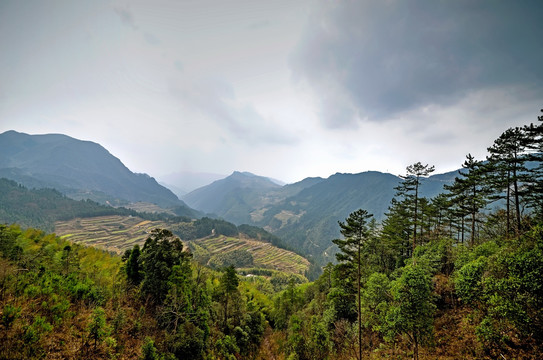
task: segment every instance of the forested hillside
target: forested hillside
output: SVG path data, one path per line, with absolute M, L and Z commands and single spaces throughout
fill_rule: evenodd
M 10 224 L 17 223 L 24 227 L 34 227 L 42 229 L 46 231 L 54 231 L 54 225 L 55 221 L 71 219 L 77 217 L 85 217 L 109 215 L 137 215 L 135 211 L 123 208 L 114 208 L 109 206 L 101 205 L 93 201 L 88 200 L 84 201 L 76 201 L 65 196 L 56 190 L 52 189 L 28 189 L 14 181 L 0 178 L 0 223 Z
M 543 167 L 543 123 L 506 130 L 489 148 L 486 161 L 475 160 L 469 153 L 460 172 L 444 193 L 430 199 L 424 198 L 421 193 L 425 178 L 434 171 L 434 167 L 418 163 L 408 166 L 383 222 L 379 225 L 368 211 L 361 209 L 351 213 L 338 227 L 342 237 L 332 241 L 338 246 L 337 265 L 328 264 L 318 281 L 306 288 L 293 289 L 282 294 L 278 303 L 286 311 L 276 313 L 275 325 L 287 341 L 287 353 L 298 359 L 402 358 L 441 359 L 469 358 L 474 359 L 539 359 L 543 351 Z
M 241 281 L 234 268 L 228 268 L 223 272 L 215 272 L 192 263 L 190 253 L 183 251 L 182 243 L 166 230 L 158 230 L 151 234 L 141 249 L 136 246 L 121 259 L 90 247 L 82 247 L 32 229 L 22 231 L 16 227 L 0 226 L 0 335 L 0 359 L 36 359 L 40 358 L 103 359 L 119 358 L 134 359 L 196 359 L 212 357 L 225 359 L 234 356 L 249 357 L 257 352 L 266 327 L 265 314 L 272 310 L 270 301 L 258 288 L 272 288 L 264 279 L 252 278 L 248 281 Z
M 0 358 L 13 359 L 57 358 L 204 359 L 471 359 L 541 359 L 543 346 L 543 122 L 506 130 L 488 149 L 488 156 L 483 162 L 468 154 L 461 170 L 441 195 L 426 199 L 422 190 L 435 167 L 420 162 L 407 166 L 381 223 L 363 207 L 352 212 L 336 225 L 341 237 L 329 238 L 337 247 L 336 262 L 327 264 L 317 281 L 300 283 L 299 277 L 282 278 L 269 271 L 250 273 L 236 270 L 227 257 L 218 256 L 210 263 L 216 270 L 194 263 L 198 248 L 186 252 L 181 241 L 168 229 L 154 229 L 141 246 L 135 245 L 119 257 L 31 229 L 22 230 L 17 226 L 0 225 L 0 335 Z M 184 236 L 199 238 L 199 233 L 241 230 L 225 221 L 206 218 L 183 225 Z M 200 244 L 212 257 L 221 254 L 210 235 Z M 238 247 L 235 259 L 248 266 L 250 259 L 245 248 Z M 222 247 L 232 246 L 227 235 L 218 238 Z M 259 230 L 248 227 L 246 231 L 259 234 Z
M 330 238 L 338 237 L 337 221 L 345 218 L 351 212 L 362 207 L 373 213 L 378 222 L 383 220 L 389 204 L 395 193 L 394 189 L 402 179 L 395 175 L 372 171 L 355 174 L 335 174 L 326 179 L 318 178 L 307 178 L 299 182 L 280 187 L 265 178 L 243 173 L 235 173 L 224 179 L 194 191 L 184 197 L 188 204 L 199 210 L 215 214 L 236 224 L 247 223 L 261 227 L 288 241 L 290 247 L 301 253 L 310 256 L 318 263 L 322 265 L 333 259 L 338 247 L 330 243 Z M 443 192 L 443 187 L 453 181 L 458 172 L 453 172 L 422 178 L 421 194 L 429 198 Z

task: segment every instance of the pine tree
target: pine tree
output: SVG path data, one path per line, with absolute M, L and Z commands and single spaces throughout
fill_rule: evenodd
M 238 292 L 239 281 L 235 267 L 232 265 L 224 268 L 224 273 L 221 278 L 221 289 L 223 297 L 224 315 L 224 326 L 225 330 L 228 330 L 228 308 L 230 299 Z
M 159 229 L 155 229 L 145 242 L 143 249 L 138 262 L 144 274 L 144 278 L 142 282 L 141 289 L 143 294 L 149 296 L 157 305 L 161 305 L 168 293 L 170 276 L 175 265 L 179 265 L 189 259 L 191 255 L 190 253 L 183 251 L 183 245 L 179 238 L 175 237 L 169 230 Z
M 142 270 L 140 266 L 139 259 L 141 253 L 139 245 L 135 244 L 132 250 L 128 250 L 125 254 L 127 258 L 125 267 L 125 271 L 127 276 L 127 279 L 132 285 L 137 286 L 142 282 L 143 276 Z
M 435 166 L 423 165 L 419 162 L 416 163 L 406 168 L 407 172 L 405 176 L 400 176 L 403 180 L 399 186 L 394 189 L 397 190 L 396 196 L 400 196 L 409 201 L 412 202 L 413 220 L 413 251 L 417 245 L 417 230 L 419 210 L 419 191 L 422 177 L 427 177 L 435 170 Z
M 512 201 L 514 207 L 515 223 L 514 231 L 517 237 L 520 235 L 521 219 L 521 197 L 525 194 L 526 188 L 522 189 L 520 185 L 523 183 L 530 183 L 529 172 L 525 165 L 528 159 L 526 155 L 525 140 L 525 135 L 521 128 L 518 127 L 514 128 L 510 128 L 500 135 L 500 136 L 488 150 L 490 154 L 488 158 L 490 168 L 492 171 L 491 184 L 495 193 L 495 198 L 503 198 L 502 194 L 505 189 L 505 194 L 507 218 L 507 226 L 508 232 L 512 231 L 510 223 L 511 213 L 510 205 Z
M 541 219 L 543 219 L 543 115 L 537 118 L 541 122 L 537 125 L 531 124 L 523 128 L 525 136 L 525 148 L 528 153 L 527 156 L 527 160 L 532 163 L 531 173 L 532 175 L 531 180 L 526 182 L 526 200 L 529 207 L 536 211 L 537 216 Z M 543 109 L 540 110 L 543 114 Z
M 344 222 L 338 222 L 341 229 L 340 231 L 345 239 L 337 239 L 332 241 L 339 247 L 341 252 L 336 255 L 338 262 L 348 263 L 355 270 L 356 274 L 357 300 L 358 325 L 359 359 L 362 359 L 362 330 L 361 307 L 361 288 L 362 266 L 362 251 L 369 237 L 369 232 L 367 220 L 373 216 L 363 209 L 359 209 L 349 215 Z
M 468 154 L 465 161 L 462 166 L 467 172 L 459 171 L 460 177 L 455 177 L 453 185 L 445 185 L 445 189 L 449 191 L 448 195 L 452 203 L 457 209 L 459 214 L 463 219 L 466 215 L 470 215 L 471 219 L 470 244 L 475 244 L 477 216 L 481 209 L 485 207 L 488 202 L 487 198 L 490 194 L 489 188 L 485 185 L 486 179 L 487 167 L 480 161 L 475 160 L 471 154 Z
M 411 212 L 409 208 L 407 200 L 402 200 L 400 201 L 395 198 L 392 198 L 388 211 L 385 215 L 386 217 L 383 221 L 381 233 L 381 238 L 391 253 L 391 257 L 389 260 L 389 266 L 387 270 L 392 271 L 399 265 L 403 265 L 403 261 L 411 256 L 412 250 L 410 242 L 412 231 Z

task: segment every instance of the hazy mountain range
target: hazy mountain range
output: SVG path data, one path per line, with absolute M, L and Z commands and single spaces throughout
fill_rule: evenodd
M 381 221 L 395 193 L 394 189 L 402 179 L 395 175 L 373 171 L 355 174 L 346 174 L 338 173 L 326 178 L 307 178 L 297 183 L 280 186 L 267 178 L 244 172 L 236 172 L 225 178 L 191 192 L 182 198 L 188 205 L 198 210 L 214 214 L 236 224 L 244 223 L 259 226 L 281 237 L 291 246 L 322 261 L 332 260 L 335 249 L 330 240 L 340 236 L 337 222 L 342 221 L 352 212 L 360 208 L 368 210 L 377 220 Z M 432 197 L 441 192 L 444 184 L 452 182 L 458 173 L 456 171 L 443 174 L 435 175 L 423 180 L 421 188 L 421 196 Z
M 395 192 L 394 188 L 401 180 L 398 176 L 372 171 L 355 174 L 338 173 L 326 178 L 307 178 L 293 184 L 281 185 L 279 181 L 245 172 L 235 172 L 224 178 L 216 180 L 217 174 L 202 174 L 190 177 L 183 183 L 182 173 L 163 177 L 164 183 L 187 184 L 205 181 L 206 177 L 213 182 L 185 194 L 181 200 L 171 191 L 148 175 L 133 173 L 98 143 L 78 140 L 64 135 L 29 135 L 12 131 L 0 134 L 0 176 L 16 181 L 30 188 L 54 188 L 68 196 L 77 199 L 91 199 L 103 204 L 122 205 L 134 202 L 146 202 L 156 204 L 165 209 L 177 209 L 177 214 L 198 217 L 208 213 L 239 225 L 246 224 L 262 227 L 280 237 L 291 247 L 301 252 L 312 256 L 320 262 L 333 260 L 334 249 L 331 240 L 340 236 L 337 222 L 343 220 L 353 211 L 363 208 L 373 214 L 378 221 L 382 220 Z M 425 179 L 421 189 L 421 196 L 432 197 L 442 191 L 444 184 L 452 181 L 458 172 L 435 175 Z
M 122 205 L 132 202 L 149 202 L 165 208 L 187 207 L 172 191 L 161 185 L 153 178 L 146 174 L 137 174 L 132 172 L 117 158 L 110 154 L 107 150 L 97 143 L 78 140 L 65 135 L 56 134 L 42 135 L 30 135 L 13 131 L 0 134 L 0 177 L 4 177 L 18 182 L 29 188 L 54 188 L 75 199 L 89 199 L 114 205 Z

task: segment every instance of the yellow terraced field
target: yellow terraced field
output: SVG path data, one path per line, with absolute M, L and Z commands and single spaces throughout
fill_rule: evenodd
M 169 228 L 168 224 L 161 221 L 149 221 L 138 217 L 124 216 L 102 216 L 104 217 L 81 218 L 68 221 L 60 221 L 55 224 L 55 231 L 57 235 L 74 242 L 97 247 L 120 254 L 137 244 L 142 245 L 153 229 L 160 228 Z M 219 253 L 227 253 L 239 249 L 249 251 L 253 257 L 254 267 L 282 271 L 288 273 L 304 275 L 309 266 L 308 260 L 290 251 L 278 248 L 269 243 L 251 239 L 220 236 L 212 238 L 207 238 L 191 241 L 197 244 L 212 256 Z
M 56 234 L 69 240 L 87 245 L 94 246 L 118 253 L 121 253 L 137 244 L 142 245 L 153 229 L 166 227 L 165 222 L 144 220 L 138 217 L 112 216 L 102 216 L 104 217 L 83 218 L 57 222 L 55 225 L 55 230 Z
M 230 252 L 236 250 L 246 250 L 250 252 L 254 260 L 254 266 L 264 268 L 277 270 L 285 272 L 303 275 L 309 266 L 309 261 L 301 256 L 287 250 L 276 247 L 269 243 L 247 239 L 221 236 L 219 237 L 202 239 L 193 241 L 197 244 L 208 251 L 212 255 L 220 253 Z

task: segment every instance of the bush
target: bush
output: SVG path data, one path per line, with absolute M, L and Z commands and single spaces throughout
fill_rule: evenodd
M 487 258 L 482 256 L 477 259 L 469 262 L 456 272 L 455 281 L 455 288 L 458 295 L 462 301 L 469 304 L 480 299 L 482 292 L 482 279 L 483 273 L 487 265 Z

